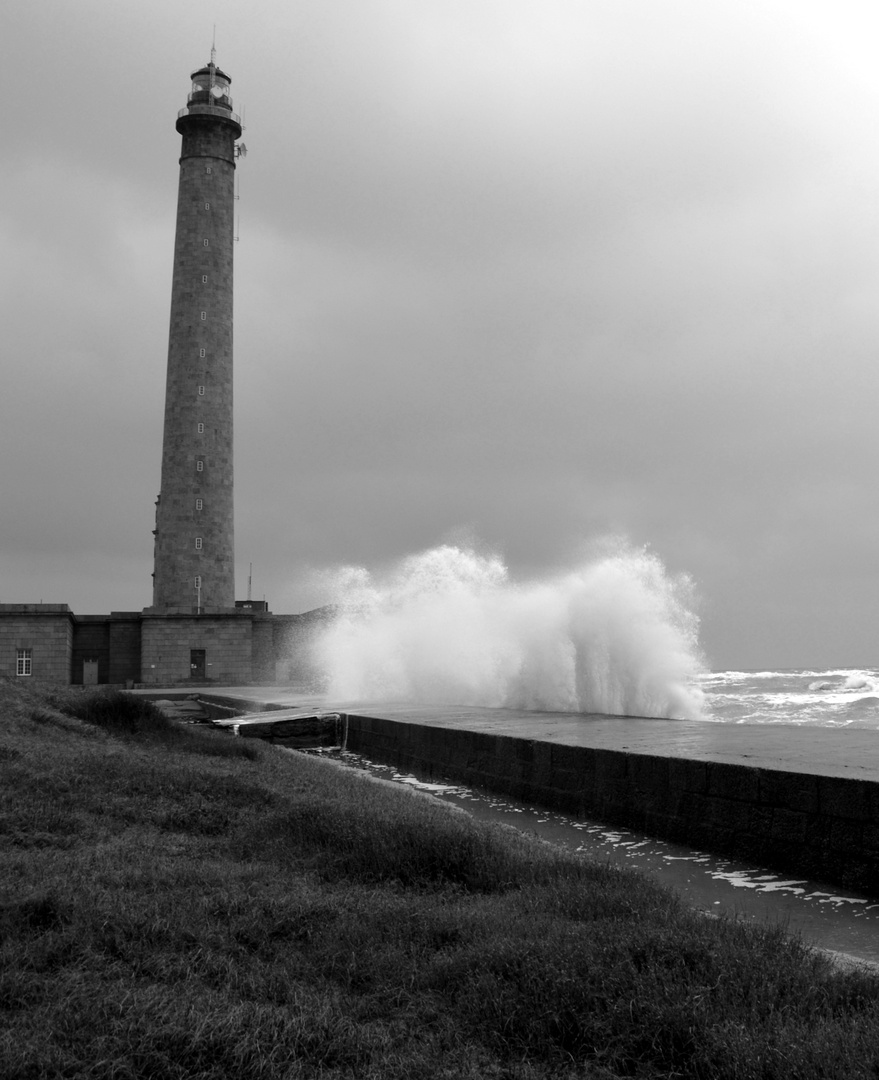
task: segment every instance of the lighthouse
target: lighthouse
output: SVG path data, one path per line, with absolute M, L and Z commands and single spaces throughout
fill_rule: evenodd
M 156 504 L 153 599 L 153 612 L 203 615 L 234 608 L 233 413 L 233 310 L 234 176 L 242 127 L 232 108 L 229 77 L 216 66 L 213 49 L 210 63 L 192 74 L 187 104 L 178 114 L 176 128 L 182 137 L 174 253 L 160 491 Z
M 234 178 L 242 126 L 232 107 L 229 76 L 217 67 L 213 48 L 210 62 L 193 73 L 186 105 L 176 115 L 176 129 L 181 139 L 163 433 L 160 491 L 156 504 L 152 604 L 141 611 L 113 611 L 106 615 L 74 616 L 66 604 L 0 604 L 0 679 L 9 675 L 59 682 L 168 686 L 217 684 L 242 686 L 273 680 L 277 658 L 292 653 L 287 641 L 300 631 L 300 617 L 274 617 L 266 603 L 235 602 L 233 487 L 233 316 Z
M 245 686 L 310 680 L 315 673 L 308 655 L 310 642 L 333 612 L 328 608 L 290 615 L 272 614 L 266 601 L 234 600 L 232 328 L 234 216 L 234 176 L 237 157 L 244 152 L 241 123 L 232 109 L 229 77 L 216 66 L 214 49 L 209 64 L 193 73 L 187 105 L 178 112 L 176 127 L 182 138 L 173 268 L 160 493 L 156 503 L 153 604 L 139 611 L 113 611 L 105 615 L 76 616 L 66 604 L 0 604 L 0 678 L 45 680 L 54 683 L 170 686 Z

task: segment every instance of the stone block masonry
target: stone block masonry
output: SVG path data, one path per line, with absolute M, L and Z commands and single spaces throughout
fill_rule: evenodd
M 74 632 L 71 679 L 72 684 L 82 684 L 85 680 L 84 669 L 90 665 L 97 664 L 96 683 L 105 683 L 109 681 L 109 617 L 104 615 L 77 616 Z
M 68 684 L 71 677 L 74 627 L 74 616 L 66 604 L 0 604 L 0 676 L 25 682 L 31 680 Z M 29 654 L 29 674 L 18 675 L 18 658 L 21 651 Z
M 161 488 L 156 511 L 153 607 L 159 611 L 195 613 L 219 611 L 234 606 L 233 427 L 233 274 L 235 142 L 243 130 L 231 108 L 229 78 L 213 64 L 193 74 L 193 90 L 175 125 L 182 135 L 165 403 Z
M 430 779 L 455 780 L 529 803 L 642 831 L 648 834 L 821 881 L 861 889 L 879 898 L 879 784 L 874 777 L 830 775 L 719 761 L 516 737 L 462 727 L 440 726 L 348 712 L 347 748 L 352 751 Z M 626 742 L 626 729 L 621 725 L 619 743 Z
M 172 616 L 144 615 L 141 630 L 141 677 L 143 685 L 172 686 L 189 682 L 192 678 L 191 655 L 193 650 L 204 650 L 204 682 L 229 685 L 245 685 L 252 680 L 254 646 L 253 619 L 251 614 L 206 616 Z
M 109 626 L 109 683 L 121 685 L 132 684 L 140 681 L 141 659 L 141 618 L 139 612 L 113 612 L 110 617 Z

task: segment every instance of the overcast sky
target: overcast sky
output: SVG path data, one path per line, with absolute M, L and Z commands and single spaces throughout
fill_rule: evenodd
M 243 598 L 252 561 L 253 595 L 278 612 L 300 611 L 324 601 L 315 571 L 342 563 L 375 567 L 445 540 L 469 536 L 504 556 L 515 579 L 568 567 L 597 536 L 622 534 L 697 581 L 704 647 L 711 667 L 879 665 L 879 214 L 879 7 L 854 0 L 256 0 L 250 1 L 9 0 L 0 15 L 5 140 L 0 221 L 3 278 L 0 314 L 0 602 L 67 602 L 78 614 L 140 609 L 151 602 L 152 533 L 158 487 L 179 145 L 175 116 L 186 103 L 190 72 L 208 61 L 214 22 L 218 57 L 245 121 L 235 285 L 237 590 Z

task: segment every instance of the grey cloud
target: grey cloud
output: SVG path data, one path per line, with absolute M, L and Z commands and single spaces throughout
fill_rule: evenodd
M 653 547 L 674 571 L 691 571 L 703 597 L 706 652 L 717 666 L 870 661 L 875 590 L 870 555 L 879 524 L 873 493 L 877 261 L 872 227 L 879 155 L 868 138 L 879 97 L 867 60 L 879 37 L 876 19 L 864 4 L 744 3 L 724 10 L 698 3 L 381 0 L 252 4 L 245 17 L 236 5 L 66 5 L 52 0 L 7 14 L 10 57 L 2 76 L 26 107 L 10 113 L 8 191 L 0 212 L 5 251 L 0 447 L 14 466 L 0 483 L 3 598 L 66 601 L 86 612 L 148 603 L 153 503 L 158 475 L 178 142 L 173 122 L 217 20 L 219 57 L 246 121 L 236 268 L 236 464 L 239 585 L 254 561 L 254 588 L 281 611 L 320 602 L 320 565 L 389 560 L 464 528 L 504 551 L 515 573 L 536 574 L 572 557 L 588 536 L 617 530 Z

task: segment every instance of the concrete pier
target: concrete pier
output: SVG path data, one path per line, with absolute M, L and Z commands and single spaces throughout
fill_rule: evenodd
M 764 725 L 742 725 L 448 706 L 340 703 L 253 688 L 217 690 L 224 700 L 240 700 L 242 710 L 283 709 L 285 722 L 295 710 L 339 712 L 348 749 L 429 779 L 451 779 L 541 806 L 590 817 L 721 854 L 756 860 L 770 867 L 831 883 L 858 888 L 879 898 L 879 731 Z

